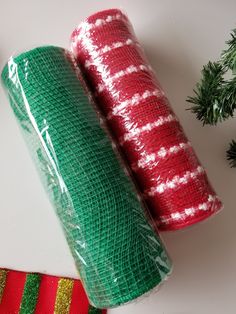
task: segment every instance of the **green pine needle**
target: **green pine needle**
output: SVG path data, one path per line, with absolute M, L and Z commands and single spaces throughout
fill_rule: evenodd
M 194 92 L 194 96 L 187 98 L 187 101 L 193 105 L 190 109 L 203 124 L 209 124 L 214 125 L 230 117 L 232 117 L 236 108 L 236 29 L 234 29 L 231 34 L 231 39 L 225 43 L 229 46 L 222 53 L 219 61 L 215 62 L 208 62 L 208 64 L 203 67 L 201 80 L 196 86 Z M 233 139 L 227 152 L 227 159 L 232 167 L 236 167 L 236 142 Z M 226 74 L 230 74 L 232 78 L 225 80 Z
M 201 80 L 196 86 L 193 97 L 188 97 L 186 100 L 194 105 L 189 109 L 196 114 L 197 119 L 203 122 L 203 124 L 214 124 L 227 118 L 232 114 L 232 109 L 226 108 L 227 104 L 226 100 L 222 95 L 223 90 L 226 83 L 224 79 L 224 75 L 226 71 L 224 67 L 220 63 L 216 62 L 208 62 L 208 64 L 203 67 Z
M 229 44 L 228 45 L 228 49 L 224 50 L 221 55 L 221 58 L 224 65 L 225 66 L 231 70 L 234 76 L 236 73 L 236 29 L 234 29 L 231 34 L 231 39 L 225 43 Z
M 234 111 L 236 107 L 236 76 L 231 79 L 225 82 L 223 86 L 222 87 L 222 93 L 220 98 L 222 101 L 222 118 L 223 116 L 223 112 L 226 116 L 223 120 L 228 117 L 233 117 Z
M 232 140 L 232 143 L 231 141 L 230 146 L 228 150 L 227 151 L 227 159 L 229 162 L 231 167 L 236 167 L 236 141 Z
M 227 42 L 228 48 L 222 52 L 220 61 L 214 62 L 209 61 L 209 63 L 203 67 L 201 80 L 196 86 L 193 97 L 188 97 L 187 101 L 193 104 L 193 105 L 190 109 L 203 124 L 210 124 L 214 125 L 228 118 L 233 116 L 233 113 L 236 107 L 236 77 L 233 75 L 236 75 L 236 29 L 231 32 L 231 39 Z M 229 70 L 232 71 L 233 78 L 229 80 L 225 80 L 225 75 Z

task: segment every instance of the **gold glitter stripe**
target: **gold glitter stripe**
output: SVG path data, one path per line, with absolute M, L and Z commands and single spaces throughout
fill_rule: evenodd
M 68 314 L 70 310 L 70 308 L 72 293 L 74 282 L 73 280 L 69 279 L 60 279 L 58 283 L 57 293 L 56 296 L 56 300 L 55 305 L 54 314 Z
M 7 270 L 0 269 L 0 304 L 1 302 L 2 297 L 6 282 L 7 274 Z

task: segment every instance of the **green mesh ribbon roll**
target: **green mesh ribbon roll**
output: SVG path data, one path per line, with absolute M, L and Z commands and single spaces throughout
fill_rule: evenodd
M 100 125 L 99 120 L 88 98 L 68 53 L 62 48 L 48 46 L 37 48 L 11 58 L 2 73 L 2 79 L 8 93 L 12 107 L 23 132 L 44 183 L 64 229 L 68 242 L 89 299 L 92 304 L 98 308 L 112 307 L 127 302 L 142 295 L 162 282 L 169 274 L 171 266 L 166 252 L 160 240 L 151 227 L 137 198 L 133 187 L 129 179 L 125 174 L 111 146 L 110 139 Z

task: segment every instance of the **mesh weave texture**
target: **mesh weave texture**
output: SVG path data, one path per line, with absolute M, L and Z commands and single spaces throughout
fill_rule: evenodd
M 15 113 L 40 173 L 63 227 L 80 275 L 91 304 L 99 308 L 106 308 L 116 306 L 138 297 L 156 286 L 165 279 L 171 268 L 168 257 L 159 237 L 153 230 L 148 221 L 134 191 L 134 187 L 126 176 L 112 148 L 109 138 L 100 125 L 98 117 L 90 103 L 67 52 L 61 48 L 50 46 L 36 48 L 11 58 L 2 73 L 2 79 L 9 95 L 11 105 Z
M 151 214 L 161 230 L 173 230 L 182 228 L 205 219 L 218 211 L 222 205 L 209 182 L 205 171 L 201 165 L 177 118 L 167 100 L 152 70 L 134 33 L 132 26 L 125 14 L 115 8 L 97 13 L 87 18 L 72 34 L 71 43 L 72 50 L 96 99 L 99 109 L 106 119 L 111 132 L 119 145 L 120 149 L 132 171 L 133 176 L 140 190 L 141 196 L 147 204 Z

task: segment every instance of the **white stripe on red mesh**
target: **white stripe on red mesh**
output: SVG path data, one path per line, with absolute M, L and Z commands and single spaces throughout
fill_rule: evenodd
M 127 75 L 134 73 L 141 72 L 139 71 L 151 72 L 153 71 L 151 67 L 152 66 L 146 65 L 140 64 L 142 65 L 136 66 L 132 65 L 123 70 L 120 71 L 116 73 L 110 77 L 106 79 L 104 84 L 99 84 L 97 88 L 97 90 L 99 93 L 103 91 L 106 86 L 107 85 L 112 84 L 115 80 Z
M 146 194 L 149 196 L 153 196 L 156 194 L 161 194 L 165 192 L 165 191 L 169 189 L 173 189 L 180 185 L 186 184 L 191 180 L 196 179 L 198 175 L 199 175 L 205 172 L 202 166 L 198 166 L 194 171 L 190 172 L 191 171 L 186 171 L 183 176 L 175 175 L 172 179 L 167 181 L 167 182 L 159 184 L 156 186 L 148 190 Z
M 172 146 L 168 148 L 162 147 L 159 149 L 157 153 L 155 153 L 149 154 L 142 158 L 138 161 L 137 165 L 133 165 L 132 168 L 134 171 L 138 169 L 139 168 L 144 168 L 150 165 L 150 163 L 154 162 L 157 160 L 162 159 L 169 155 L 177 153 L 182 150 L 189 149 L 187 148 L 191 147 L 191 143 L 189 142 L 183 143 L 185 142 L 181 142 L 180 144 Z
M 129 141 L 144 132 L 148 132 L 154 129 L 167 123 L 169 123 L 173 121 L 178 121 L 176 116 L 175 116 L 171 114 L 167 116 L 162 116 L 158 118 L 155 122 L 149 123 L 139 128 L 136 128 L 127 133 L 119 140 L 119 144 L 122 145 L 127 141 Z
M 83 32 L 87 32 L 94 28 L 106 25 L 106 24 L 116 20 L 121 20 L 125 18 L 120 14 L 118 13 L 119 14 L 112 15 L 108 15 L 106 18 L 102 19 L 96 19 L 94 23 L 90 23 L 86 21 L 81 23 L 80 24 L 76 30 L 79 32 L 78 36 L 74 36 L 72 39 L 74 42 L 81 39 L 82 38 L 84 34 Z
M 106 45 L 103 47 L 99 49 L 94 49 L 93 54 L 93 58 L 96 58 L 106 53 L 118 48 L 125 47 L 123 46 L 135 45 L 139 46 L 139 44 L 134 41 L 130 38 L 123 42 L 115 42 L 110 45 Z M 88 60 L 86 60 L 85 63 L 85 67 L 88 68 L 92 65 L 96 64 L 95 63 Z M 99 63 L 100 65 L 100 60 Z
M 102 26 L 113 21 L 117 20 L 121 20 L 123 16 L 121 14 L 117 13 L 116 15 L 108 15 L 106 18 L 102 19 L 97 19 L 94 23 L 90 23 L 90 27 L 94 28 L 95 27 Z
M 125 109 L 129 106 L 133 106 L 138 105 L 141 101 L 153 96 L 158 97 L 156 98 L 161 98 L 165 96 L 163 91 L 159 89 L 152 90 L 154 91 L 147 90 L 142 94 L 137 94 L 139 93 L 134 94 L 133 97 L 122 102 L 115 106 L 112 110 L 108 115 L 107 118 L 108 120 L 112 118 L 114 116 L 119 115 L 120 112 Z
M 186 217 L 193 216 L 197 213 L 196 212 L 208 210 L 209 206 L 217 200 L 219 200 L 218 196 L 209 194 L 208 196 L 208 200 L 206 202 L 202 203 L 199 204 L 199 205 L 184 209 L 182 212 L 178 212 L 172 213 L 169 215 L 163 215 L 159 217 L 159 221 L 163 224 L 168 224 L 170 220 L 171 221 L 173 220 L 178 221 L 185 220 Z

